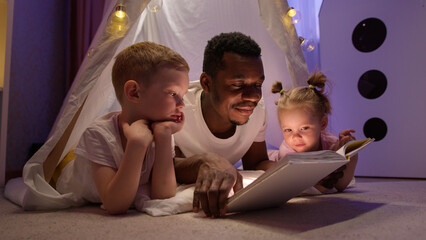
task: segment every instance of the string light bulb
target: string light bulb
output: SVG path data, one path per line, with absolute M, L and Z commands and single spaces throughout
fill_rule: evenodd
M 122 4 L 118 4 L 115 9 L 115 13 L 114 13 L 116 17 L 121 19 L 125 18 L 127 14 L 124 11 L 124 5 Z
M 315 49 L 315 45 L 314 41 L 308 39 L 302 38 L 304 37 L 299 37 L 299 40 L 302 50 L 307 52 L 311 52 Z
M 301 15 L 300 11 L 297 10 L 292 7 L 291 6 L 287 12 L 287 15 L 291 18 L 293 23 L 295 24 L 299 22 L 301 19 Z
M 161 10 L 163 4 L 163 0 L 151 0 L 148 5 L 147 7 L 149 11 L 155 13 Z
M 289 17 L 294 17 L 295 16 L 297 11 L 292 7 L 288 10 L 288 13 L 287 13 Z
M 125 8 L 124 4 L 120 3 L 118 3 L 115 8 L 113 13 L 111 16 L 110 21 L 108 25 L 107 31 L 112 35 L 119 37 L 124 36 L 124 35 L 127 31 L 129 28 L 129 18 L 126 12 L 125 13 Z

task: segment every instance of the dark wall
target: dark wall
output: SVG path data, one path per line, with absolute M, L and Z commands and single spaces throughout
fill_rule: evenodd
M 28 159 L 32 148 L 36 144 L 45 142 L 66 95 L 65 82 L 66 62 L 65 58 L 66 48 L 66 31 L 67 1 L 49 0 L 37 0 L 27 1 L 15 0 L 14 3 L 10 82 L 7 143 L 6 162 L 6 171 L 10 173 L 22 170 L 25 163 Z

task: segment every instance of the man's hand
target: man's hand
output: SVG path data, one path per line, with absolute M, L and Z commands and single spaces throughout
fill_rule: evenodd
M 228 196 L 232 187 L 235 193 L 241 189 L 242 189 L 242 176 L 237 171 L 232 164 L 222 157 L 216 154 L 208 153 L 209 154 L 204 154 L 205 158 L 200 166 L 195 187 L 193 202 L 193 208 L 194 212 L 198 212 L 200 208 L 200 205 L 207 217 L 216 217 L 226 215 L 226 205 Z

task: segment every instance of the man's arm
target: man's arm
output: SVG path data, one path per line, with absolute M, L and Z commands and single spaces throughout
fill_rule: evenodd
M 191 156 L 191 157 L 186 158 L 178 146 L 176 146 L 175 149 L 175 170 L 176 178 L 178 183 L 188 184 L 195 183 L 196 181 L 200 165 L 202 162 L 201 158 L 203 158 L 201 154 Z
M 261 142 L 253 142 L 253 143 L 247 152 L 242 158 L 243 166 L 244 170 L 264 170 L 264 171 L 275 165 L 277 163 L 274 161 L 270 161 L 268 158 L 266 145 L 265 141 Z

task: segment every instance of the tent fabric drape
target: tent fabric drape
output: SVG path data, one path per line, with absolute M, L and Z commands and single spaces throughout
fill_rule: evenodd
M 275 0 L 273 5 L 270 1 L 263 1 L 259 0 L 260 16 L 266 28 L 271 36 L 285 54 L 287 66 L 290 74 L 290 80 L 293 86 L 303 85 L 308 77 L 308 71 L 298 38 L 295 28 L 289 17 L 287 17 L 287 12 L 289 7 L 286 1 Z M 280 18 L 280 22 L 276 20 Z
M 304 51 L 305 60 L 308 67 L 310 73 L 314 72 L 316 68 L 317 70 L 321 69 L 320 60 L 320 54 L 319 47 L 320 49 L 319 20 L 319 13 L 323 0 L 288 0 L 289 6 L 299 11 L 301 15 L 301 19 L 295 26 L 298 36 L 302 37 L 307 40 L 310 40 L 312 45 L 314 46 L 314 49 L 310 51 Z
M 105 0 L 73 0 L 68 2 L 68 27 L 67 52 L 68 59 L 67 62 L 67 78 L 66 82 L 67 90 L 70 88 L 78 69 L 85 57 L 90 44 L 96 33 L 99 25 L 101 23 L 104 12 Z
M 106 29 L 109 25 L 109 13 L 101 24 L 92 44 L 95 48 L 89 56 L 85 58 L 68 94 L 64 105 L 62 114 L 54 130 L 52 135 L 40 149 L 25 165 L 23 171 L 23 178 L 26 188 L 16 188 L 11 185 L 19 183 L 13 181 L 5 186 L 5 196 L 14 199 L 14 195 L 21 196 L 17 203 L 25 209 L 30 210 L 60 209 L 69 207 L 74 205 L 71 199 L 71 194 L 60 194 L 48 184 L 50 179 L 45 179 L 43 167 L 45 161 L 55 148 L 59 147 L 64 149 L 60 157 L 52 160 L 53 164 L 49 167 L 55 167 L 64 156 L 76 143 L 84 130 L 97 115 L 96 106 L 89 101 L 95 99 L 99 103 L 106 102 L 102 97 L 107 97 L 114 94 L 98 94 L 96 98 L 93 97 L 89 98 L 88 95 L 106 66 L 113 57 L 118 46 L 124 36 L 111 35 Z M 65 147 L 57 145 L 75 115 L 87 97 L 87 103 L 93 110 L 85 111 L 82 108 L 82 112 L 76 123 L 79 127 L 74 127 L 71 132 Z M 127 13 L 130 20 L 128 25 L 132 25 L 139 17 L 142 11 L 149 1 L 128 0 L 127 4 L 134 7 L 128 9 Z M 111 13 L 116 3 L 112 2 L 109 7 Z
M 252 37 L 262 48 L 262 57 L 266 77 L 264 95 L 270 113 L 274 114 L 275 108 L 274 99 L 267 89 L 276 79 L 293 88 L 306 79 L 307 72 L 294 27 L 286 23 L 285 16 L 287 5 L 285 1 L 265 0 L 237 0 L 233 1 L 221 0 L 214 1 L 190 0 L 164 0 L 162 9 L 157 12 L 143 11 L 150 0 L 131 0 L 119 1 L 124 4 L 128 19 L 128 30 L 119 34 L 112 34 L 113 11 L 118 1 L 110 0 L 106 6 L 107 11 L 89 48 L 89 53 L 85 58 L 69 91 L 60 114 L 48 140 L 32 158 L 25 165 L 22 179 L 14 179 L 5 186 L 5 196 L 27 210 L 59 209 L 82 204 L 72 199 L 72 194 L 61 194 L 48 184 L 49 175 L 45 174 L 51 172 L 59 162 L 75 145 L 83 132 L 93 120 L 104 113 L 121 109 L 115 98 L 110 75 L 114 57 L 119 51 L 136 42 L 145 41 L 153 41 L 168 46 L 181 54 L 188 62 L 191 68 L 190 80 L 197 80 L 201 70 L 203 49 L 208 39 L 221 32 L 240 31 Z M 270 117 L 270 127 L 269 140 L 273 141 L 278 125 L 275 117 Z M 56 149 L 60 152 L 46 163 L 46 159 Z M 80 109 L 73 128 L 73 119 Z M 280 140 L 274 142 L 279 144 Z

